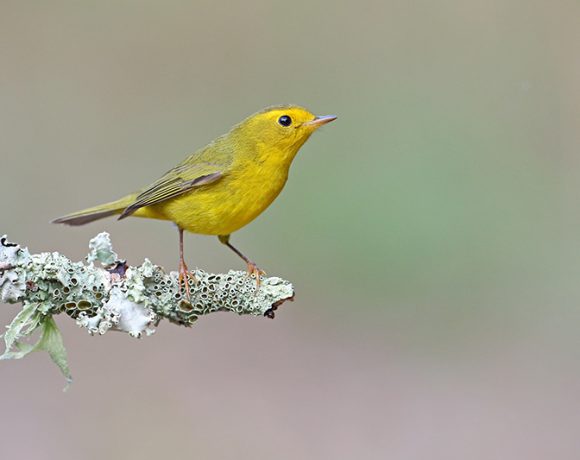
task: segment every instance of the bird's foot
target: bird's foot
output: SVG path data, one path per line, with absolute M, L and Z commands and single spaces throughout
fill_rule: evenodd
M 198 281 L 192 272 L 190 272 L 187 266 L 183 260 L 181 260 L 179 266 L 178 285 L 180 292 L 184 287 L 188 301 L 191 299 L 190 292 L 190 287 L 189 283 L 191 279 L 192 284 L 197 284 Z
M 256 280 L 256 290 L 258 290 L 260 286 L 261 280 L 261 276 L 265 276 L 266 272 L 258 267 L 255 263 L 250 261 L 251 262 L 247 262 L 247 275 L 250 276 L 254 275 Z

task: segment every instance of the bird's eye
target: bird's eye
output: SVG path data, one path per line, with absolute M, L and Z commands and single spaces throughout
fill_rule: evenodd
M 278 119 L 278 123 L 283 126 L 286 127 L 290 126 L 292 122 L 292 120 L 289 116 L 285 115 L 283 115 Z

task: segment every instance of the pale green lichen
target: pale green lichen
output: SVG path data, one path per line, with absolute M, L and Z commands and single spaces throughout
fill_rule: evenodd
M 231 311 L 241 315 L 266 316 L 273 317 L 276 309 L 282 302 L 293 299 L 294 291 L 289 282 L 276 277 L 262 278 L 260 288 L 256 288 L 256 279 L 241 271 L 230 271 L 226 274 L 210 274 L 198 269 L 194 273 L 197 283 L 189 282 L 190 298 L 186 294 L 185 289 L 178 286 L 176 272 L 167 273 L 147 259 L 138 267 L 127 267 L 113 250 L 108 233 L 101 233 L 90 241 L 90 252 L 87 258 L 88 265 L 72 261 L 57 253 L 45 253 L 30 255 L 27 249 L 7 241 L 5 236 L 0 241 L 0 301 L 8 303 L 22 302 L 23 307 L 6 331 L 5 337 L 6 350 L 1 359 L 21 358 L 33 350 L 46 349 L 68 378 L 65 351 L 52 318 L 55 314 L 64 313 L 76 320 L 78 325 L 87 329 L 90 334 L 103 334 L 112 329 L 126 332 L 134 337 L 152 334 L 160 320 L 165 319 L 180 325 L 191 326 L 201 316 L 218 311 Z M 35 346 L 23 344 L 22 340 L 28 337 L 40 326 L 43 331 L 41 340 Z
M 110 266 L 119 260 L 118 256 L 112 248 L 112 243 L 110 239 L 110 234 L 103 232 L 99 234 L 89 242 L 89 247 L 90 251 L 87 257 L 87 262 L 91 264 L 96 261 L 100 262 L 104 266 Z

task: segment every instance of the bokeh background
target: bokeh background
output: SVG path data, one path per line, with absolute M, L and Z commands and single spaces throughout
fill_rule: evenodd
M 0 364 L 1 458 L 76 459 L 130 458 L 271 459 L 576 459 L 580 457 L 580 34 L 580 5 L 575 0 L 405 1 L 137 1 L 92 2 L 0 0 L 0 232 L 36 251 L 57 250 L 79 260 L 86 256 L 88 240 L 102 229 L 110 232 L 119 253 L 135 265 L 146 257 L 173 270 L 177 265 L 177 234 L 169 223 L 108 220 L 77 229 L 48 224 L 49 220 L 64 213 L 115 198 L 150 181 L 249 114 L 271 104 L 297 102 L 320 114 L 337 114 L 339 119 L 313 136 L 298 155 L 285 191 L 268 211 L 234 236 L 234 241 L 270 273 L 294 280 L 298 298 L 280 310 L 275 320 L 220 314 L 205 318 L 189 330 L 163 323 L 154 336 L 138 341 L 117 333 L 91 338 L 65 317 L 59 319 L 76 382 L 63 394 L 64 380 L 45 354 Z M 218 272 L 243 266 L 215 238 L 189 235 L 185 243 L 189 264 Z M 18 308 L 2 304 L 0 320 L 8 324 Z

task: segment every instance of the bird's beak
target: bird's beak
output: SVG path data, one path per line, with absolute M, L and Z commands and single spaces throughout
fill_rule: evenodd
M 318 116 L 313 119 L 313 120 L 306 122 L 303 123 L 304 126 L 308 126 L 316 128 L 333 121 L 337 119 L 337 116 L 332 115 L 328 115 L 326 116 Z

